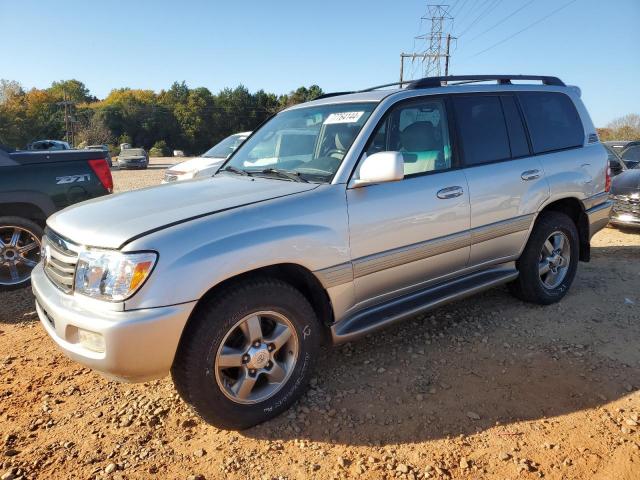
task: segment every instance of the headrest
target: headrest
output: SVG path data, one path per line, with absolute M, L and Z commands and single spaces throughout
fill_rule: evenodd
M 436 149 L 435 127 L 429 121 L 419 121 L 408 126 L 400 133 L 401 143 L 405 150 L 410 152 L 431 150 Z
M 335 145 L 338 150 L 345 151 L 350 147 L 356 136 L 356 129 L 347 127 L 346 128 L 342 128 L 336 132 L 335 137 Z

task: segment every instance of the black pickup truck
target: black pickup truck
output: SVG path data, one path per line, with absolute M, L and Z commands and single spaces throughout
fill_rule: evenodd
M 40 243 L 47 217 L 55 212 L 75 203 L 111 193 L 113 189 L 112 176 L 106 159 L 107 153 L 99 150 L 33 151 L 18 151 L 12 152 L 0 147 L 0 290 L 19 288 L 29 284 L 31 270 L 40 259 Z

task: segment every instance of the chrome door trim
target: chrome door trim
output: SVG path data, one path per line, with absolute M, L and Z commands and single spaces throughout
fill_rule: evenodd
M 316 271 L 315 273 L 322 285 L 327 289 L 346 283 L 353 281 L 354 277 L 353 272 L 353 267 L 352 263 L 347 262 Z
M 528 214 L 513 218 L 478 227 L 471 229 L 471 245 L 477 244 L 492 239 L 529 229 L 535 217 L 535 214 Z
M 393 249 L 353 260 L 352 264 L 344 263 L 314 272 L 325 288 L 333 287 L 353 280 L 374 273 L 470 246 L 513 233 L 529 230 L 535 218 L 536 214 L 529 214 L 471 229 L 470 231 L 453 234 L 422 242 Z
M 357 278 L 384 270 L 416 261 L 469 246 L 469 232 L 461 232 L 406 246 L 371 255 L 354 260 L 354 277 Z

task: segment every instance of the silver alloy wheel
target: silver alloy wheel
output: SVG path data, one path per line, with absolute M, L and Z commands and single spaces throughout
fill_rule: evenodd
M 0 285 L 9 286 L 18 285 L 29 280 L 31 272 L 40 259 L 41 242 L 32 232 L 22 227 L 7 225 L 2 225 L 0 228 Z
M 244 317 L 234 325 L 224 337 L 217 352 L 214 366 L 217 384 L 223 393 L 232 401 L 242 404 L 252 404 L 264 401 L 278 392 L 288 380 L 297 363 L 299 347 L 298 336 L 291 322 L 282 314 L 272 311 L 258 311 Z
M 569 240 L 565 233 L 558 231 L 554 231 L 547 239 L 544 243 L 539 258 L 539 271 L 540 279 L 544 287 L 548 289 L 553 289 L 558 287 L 565 278 L 570 265 L 571 257 L 571 250 Z

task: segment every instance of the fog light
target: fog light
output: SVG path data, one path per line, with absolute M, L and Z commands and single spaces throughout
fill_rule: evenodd
M 105 344 L 103 335 L 94 332 L 88 331 L 82 329 L 78 329 L 78 339 L 80 344 L 86 348 L 93 351 L 98 352 L 105 352 Z

